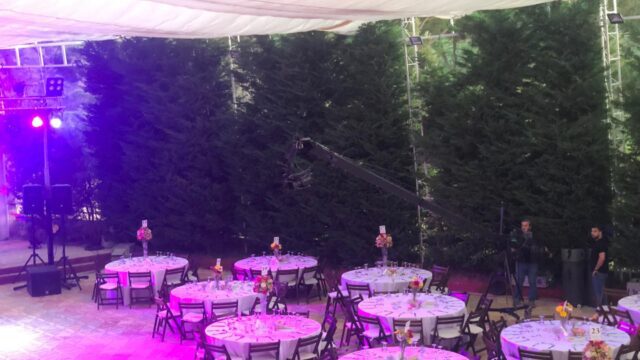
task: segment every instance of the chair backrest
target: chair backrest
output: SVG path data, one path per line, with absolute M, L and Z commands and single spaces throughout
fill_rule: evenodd
M 147 283 L 151 284 L 151 273 L 150 271 L 148 272 L 129 272 L 128 274 L 129 282 L 130 284 L 137 283 Z
M 205 355 L 205 359 L 220 359 L 220 356 L 216 356 L 216 354 L 219 354 L 223 356 L 227 360 L 231 360 L 230 354 L 228 352 L 225 345 L 218 345 L 210 344 L 205 342 L 204 347 Z
M 311 280 L 315 279 L 318 269 L 317 265 L 312 267 L 306 268 L 305 267 L 302 273 L 300 281 L 303 282 L 307 282 Z
M 337 330 L 337 321 L 335 317 L 329 314 L 326 314 L 322 324 L 322 329 L 325 333 L 324 341 L 327 345 L 325 346 L 333 346 L 334 337 Z
M 611 308 L 607 305 L 599 305 L 596 310 L 597 314 L 601 317 L 601 323 L 607 325 L 614 326 L 618 323 L 613 313 Z
M 183 284 L 184 274 L 187 270 L 187 266 L 185 265 L 184 267 L 175 269 L 170 269 L 166 270 L 165 275 L 163 280 L 163 284 L 168 285 L 175 286 Z
M 618 351 L 617 356 L 616 354 L 615 360 L 628 359 L 632 359 L 636 360 L 638 359 L 638 355 L 637 353 L 639 350 L 630 345 L 622 345 Z M 634 354 L 631 356 L 624 356 L 628 354 Z
M 231 267 L 231 272 L 233 279 L 233 280 L 238 281 L 242 280 L 246 278 L 247 278 L 246 273 L 240 270 L 238 270 L 234 267 Z
M 280 356 L 280 341 L 275 342 L 256 344 L 250 344 L 249 349 L 249 354 L 248 359 L 251 360 L 254 354 L 263 353 L 270 353 L 266 357 L 271 357 L 272 355 L 275 360 L 279 360 Z M 265 358 L 265 356 L 260 356 L 261 359 Z
M 214 303 L 213 301 L 211 304 L 211 309 L 212 319 L 219 320 L 226 318 L 235 317 L 238 312 L 238 300 L 233 301 L 221 302 Z
M 521 360 L 529 359 L 536 360 L 553 360 L 553 359 L 551 351 L 537 351 L 527 350 L 522 348 L 518 348 L 519 353 L 520 357 Z
M 569 351 L 568 360 L 582 360 L 583 358 L 583 353 L 578 351 Z
M 289 313 L 289 315 L 293 315 L 302 317 L 309 318 L 310 314 L 310 311 L 308 310 L 304 311 L 298 311 Z
M 461 329 L 464 323 L 465 319 L 465 315 L 461 315 L 459 316 L 437 317 L 436 318 L 436 325 L 435 330 L 437 330 L 443 327 L 452 327 L 456 326 Z
M 250 276 L 250 278 L 253 279 L 258 276 L 262 275 L 262 270 L 260 269 L 251 269 L 249 270 Z M 271 273 L 270 269 L 268 272 L 269 276 Z
M 204 302 L 188 303 L 179 302 L 179 307 L 181 315 L 181 316 L 188 313 L 192 313 L 205 314 L 205 307 Z
M 505 317 L 501 317 L 499 320 L 495 321 L 490 321 L 490 330 L 494 332 L 497 337 L 494 339 L 499 339 L 500 334 L 503 329 L 507 327 L 507 321 L 503 318 Z
M 378 326 L 376 327 L 381 327 L 381 323 L 379 318 L 377 317 L 370 317 L 365 315 L 359 314 L 356 315 L 362 325 L 366 324 L 371 325 Z
M 116 281 L 119 287 L 120 285 L 120 279 L 118 273 L 96 273 L 97 280 L 102 283 L 107 282 L 107 280 L 116 280 Z
M 372 292 L 370 287 L 369 284 L 355 284 L 347 283 L 346 288 L 347 286 L 347 291 L 350 298 L 354 298 L 358 296 L 366 295 L 366 297 L 370 297 L 372 296 Z
M 425 338 L 423 330 L 423 325 L 422 320 L 402 319 L 393 319 L 393 330 L 394 332 L 400 329 L 404 329 L 409 321 L 409 326 L 412 332 L 420 335 L 420 341 L 423 345 L 425 344 L 424 339 Z M 397 342 L 395 335 L 394 338 L 394 342 Z
M 616 326 L 623 322 L 633 326 L 635 323 L 628 310 L 624 310 L 617 307 L 611 307 L 611 311 L 613 315 L 616 322 Z
M 297 283 L 298 279 L 299 269 L 295 268 L 297 269 L 291 269 L 279 270 L 277 271 L 275 281 L 278 282 L 287 284 L 288 283 L 293 282 Z
M 319 358 L 320 354 L 319 353 L 319 346 L 322 335 L 321 333 L 311 336 L 304 338 L 299 338 L 296 344 L 296 346 L 292 360 L 301 360 L 300 351 L 303 350 L 311 350 L 307 352 L 315 354 Z

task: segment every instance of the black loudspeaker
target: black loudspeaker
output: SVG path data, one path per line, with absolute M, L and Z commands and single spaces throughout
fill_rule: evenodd
M 50 207 L 51 214 L 64 215 L 71 215 L 73 212 L 72 207 L 72 203 L 71 186 L 67 184 L 53 185 L 52 187 Z
M 42 215 L 44 211 L 44 203 L 43 190 L 41 185 L 28 184 L 23 186 L 23 213 L 27 215 Z
M 27 272 L 27 287 L 29 294 L 33 297 L 52 295 L 61 293 L 61 275 L 56 266 L 50 265 L 43 265 L 41 266 L 33 266 L 27 267 L 26 274 Z

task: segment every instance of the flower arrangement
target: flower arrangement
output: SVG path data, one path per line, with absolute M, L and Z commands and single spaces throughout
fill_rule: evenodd
M 574 309 L 572 305 L 566 301 L 564 301 L 564 303 L 558 305 L 555 309 L 556 313 L 559 315 L 562 320 L 567 319 Z
M 152 238 L 152 232 L 148 227 L 144 226 L 137 230 L 137 240 L 140 241 L 150 241 Z
M 583 351 L 583 360 L 612 360 L 611 350 L 607 344 L 603 341 L 599 340 L 592 340 L 588 342 Z
M 414 276 L 410 282 L 409 284 L 409 288 L 412 290 L 419 290 L 422 288 L 423 284 L 423 282 L 419 277 L 415 276 Z
M 216 266 L 211 267 L 211 269 L 215 276 L 216 275 L 222 275 L 223 271 L 223 269 L 222 265 L 218 264 L 214 265 Z
M 254 283 L 253 291 L 259 294 L 266 295 L 270 293 L 272 291 L 273 287 L 273 279 L 268 275 L 259 275 L 255 278 Z
M 375 243 L 377 248 L 391 248 L 393 245 L 393 240 L 391 234 L 387 234 L 381 233 L 376 238 L 376 239 Z
M 406 328 L 404 329 L 399 329 L 394 332 L 395 335 L 397 339 L 400 343 L 405 343 L 410 345 L 413 341 L 413 337 L 414 337 L 412 330 L 410 328 Z
M 274 251 L 278 251 L 282 250 L 282 245 L 278 243 L 274 242 L 272 242 L 270 246 L 271 250 Z

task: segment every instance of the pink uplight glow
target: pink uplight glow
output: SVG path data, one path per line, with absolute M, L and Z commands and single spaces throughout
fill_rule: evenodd
M 40 116 L 36 116 L 32 118 L 31 124 L 34 128 L 38 128 L 43 126 L 44 124 L 44 122 Z
M 0 326 L 0 355 L 4 354 L 8 355 L 13 352 L 27 351 L 36 344 L 36 342 L 38 335 L 33 333 L 33 332 L 21 327 L 13 325 Z

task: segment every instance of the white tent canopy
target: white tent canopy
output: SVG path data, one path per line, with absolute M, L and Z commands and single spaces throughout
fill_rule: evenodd
M 550 0 L 55 0 L 1 0 L 0 5 L 0 48 L 37 42 L 103 39 L 118 36 L 133 36 L 187 38 L 211 38 L 232 35 L 245 35 L 287 33 L 315 30 L 343 32 L 353 32 L 362 22 L 409 17 L 457 17 L 474 11 L 518 7 L 545 2 Z

